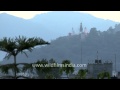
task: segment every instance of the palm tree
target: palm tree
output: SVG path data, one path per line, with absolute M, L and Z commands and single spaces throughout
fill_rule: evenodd
M 41 67 L 36 67 L 36 71 L 40 79 L 41 78 L 45 78 L 46 74 L 48 74 L 52 69 L 49 65 L 47 60 L 45 59 L 44 59 L 40 61 L 35 62 L 37 63 L 35 64 L 42 65 Z
M 78 75 L 78 79 L 85 79 L 87 72 L 87 70 L 85 69 L 80 69 L 78 72 L 77 77 Z
M 69 74 L 74 72 L 74 68 L 69 60 L 63 60 L 62 62 L 61 73 L 65 72 L 67 76 L 67 78 L 69 78 Z
M 34 47 L 38 45 L 40 45 L 49 44 L 49 43 L 40 38 L 35 37 L 31 38 L 27 38 L 23 36 L 22 37 L 18 36 L 20 37 L 15 37 L 15 40 L 14 38 L 10 38 L 4 37 L 4 38 L 0 40 L 0 50 L 6 52 L 7 53 L 5 57 L 5 58 L 9 59 L 12 55 L 14 58 L 14 63 L 15 64 L 11 65 L 14 72 L 14 78 L 17 79 L 17 75 L 16 77 L 17 74 L 17 71 L 19 71 L 17 67 L 18 64 L 16 64 L 16 58 L 19 53 L 23 53 L 28 57 L 26 53 L 25 54 L 25 50 L 27 50 L 31 52 Z M 0 68 L 3 70 L 1 71 L 6 71 L 7 74 L 10 65 L 1 65 Z
M 61 74 L 60 73 L 60 69 L 61 69 L 58 65 L 57 67 L 57 63 L 53 58 L 49 60 L 49 64 L 51 64 L 51 69 L 53 70 L 50 71 L 50 75 L 51 73 L 54 77 L 54 78 L 58 79 L 56 78 L 60 78 Z

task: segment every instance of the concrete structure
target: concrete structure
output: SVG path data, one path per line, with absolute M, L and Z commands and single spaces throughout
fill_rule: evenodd
M 113 63 L 111 62 L 105 61 L 107 62 L 102 63 L 102 61 L 100 60 L 95 60 L 95 63 L 88 63 L 87 67 L 88 73 L 87 77 L 89 78 L 94 77 L 92 78 L 97 78 L 97 75 L 101 72 L 105 71 L 110 73 L 110 76 L 112 76 Z
M 118 72 L 117 78 L 120 79 L 120 72 Z

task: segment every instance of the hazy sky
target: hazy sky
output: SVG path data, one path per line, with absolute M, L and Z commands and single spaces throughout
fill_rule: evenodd
M 83 12 L 88 13 L 100 18 L 106 19 L 110 19 L 111 20 L 120 22 L 120 11 L 76 11 L 79 12 Z M 29 19 L 33 17 L 37 14 L 49 12 L 47 11 L 0 11 L 0 13 L 6 12 L 6 13 L 16 16 L 21 17 L 25 19 Z

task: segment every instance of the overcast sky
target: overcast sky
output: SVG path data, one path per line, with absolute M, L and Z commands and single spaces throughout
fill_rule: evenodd
M 100 18 L 107 19 L 120 22 L 120 11 L 77 11 L 80 12 L 88 13 Z M 0 13 L 6 12 L 6 13 L 19 17 L 26 19 L 29 19 L 33 17 L 37 14 L 46 13 L 51 11 L 0 11 Z

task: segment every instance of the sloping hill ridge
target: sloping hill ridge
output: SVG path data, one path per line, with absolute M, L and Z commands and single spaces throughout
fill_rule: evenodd
M 29 37 L 37 36 L 38 37 L 42 37 L 43 39 L 49 41 L 47 40 L 55 39 L 49 43 L 51 43 L 51 45 L 45 46 L 39 47 L 41 48 L 36 48 L 32 53 L 28 52 L 27 52 L 29 57 L 28 58 L 24 55 L 18 55 L 17 60 L 17 62 L 34 62 L 40 59 L 40 60 L 44 58 L 49 59 L 53 58 L 54 59 L 59 62 L 60 62 L 65 59 L 69 59 L 70 60 L 74 63 L 80 63 L 81 57 L 81 51 L 80 45 L 81 45 L 80 41 L 79 28 L 81 22 L 83 23 L 83 27 L 87 26 L 85 27 L 89 28 L 96 27 L 97 29 L 102 31 L 107 30 L 110 26 L 114 27 L 117 22 L 114 22 L 109 20 L 105 20 L 98 18 L 96 18 L 88 14 L 86 14 L 75 12 L 49 12 L 49 13 L 38 15 L 33 18 L 29 20 L 27 20 L 9 15 L 4 13 L 2 14 L 0 14 L 0 31 L 1 29 L 0 38 L 4 37 L 12 37 L 20 35 L 23 35 Z M 115 33 L 117 34 L 112 38 L 111 39 L 112 34 L 108 34 L 107 36 L 106 31 L 102 37 L 97 39 L 96 40 L 92 38 L 86 38 L 83 42 L 83 63 L 93 62 L 96 57 L 96 52 L 99 51 L 99 58 L 103 60 L 103 61 L 107 60 L 115 62 L 114 61 L 114 55 L 116 52 L 118 60 L 120 57 L 120 50 L 119 52 L 120 45 L 119 47 L 120 43 L 119 33 Z M 67 36 L 68 32 L 70 32 L 72 27 L 73 27 L 76 33 L 75 35 L 71 36 L 72 37 Z M 13 58 L 10 58 L 10 60 L 4 60 L 1 62 L 2 64 L 9 63 L 13 62 Z M 113 30 L 119 31 L 120 29 L 120 25 L 119 25 Z M 117 66 L 119 67 L 119 59 L 117 62 Z M 114 38 L 116 35 L 118 37 Z
M 48 41 L 53 40 L 61 36 L 65 36 L 69 34 L 68 33 L 72 31 L 72 26 L 76 34 L 79 33 L 79 29 L 81 21 L 83 23 L 83 27 L 86 27 L 88 31 L 89 33 L 89 31 L 92 27 L 96 27 L 98 30 L 102 31 L 107 30 L 110 26 L 114 27 L 118 22 L 115 22 L 110 20 L 106 20 L 98 18 L 95 17 L 89 14 L 77 12 L 69 11 L 53 11 L 55 12 L 50 12 L 42 14 L 37 15 L 33 18 L 28 20 L 17 17 L 4 13 L 0 14 L 0 28 L 1 32 L 0 34 L 0 38 L 5 37 L 12 37 L 20 35 L 25 35 L 23 36 L 31 37 L 35 36 L 40 37 Z
M 120 22 L 115 22 L 110 20 L 106 20 L 99 18 L 93 16 L 89 14 L 80 12 L 66 11 L 55 11 L 53 12 L 45 13 L 37 15 L 33 18 L 29 20 L 37 23 L 42 23 L 42 25 L 44 25 L 49 29 L 52 31 L 52 30 L 56 32 L 56 31 L 60 33 L 60 34 L 64 34 L 65 35 L 69 32 L 70 32 L 72 28 L 72 26 L 77 34 L 79 31 L 79 27 L 81 22 L 83 23 L 83 27 L 87 27 L 88 31 L 93 27 L 96 27 L 98 30 L 103 31 L 107 30 L 110 26 L 114 27 L 116 23 L 117 24 Z
M 0 30 L 1 30 L 0 34 L 0 38 L 5 37 L 13 37 L 21 35 L 28 37 L 37 37 L 35 36 L 39 37 L 44 38 L 44 39 L 49 40 L 46 36 L 50 36 L 49 35 L 52 31 L 47 30 L 45 29 L 47 28 L 42 25 L 35 23 L 29 21 L 21 18 L 17 17 L 4 13 L 3 13 L 1 14 L 0 15 Z
M 49 60 L 52 58 L 56 60 L 59 63 L 66 59 L 71 60 L 71 62 L 76 64 L 81 63 L 81 42 L 80 35 L 78 34 L 71 36 L 66 36 L 57 38 L 57 39 L 50 42 L 52 44 L 45 46 L 43 46 L 39 48 L 34 49 L 32 53 L 28 52 L 27 53 L 29 57 L 28 58 L 24 55 L 18 55 L 17 60 L 17 62 L 25 62 L 29 63 L 30 62 L 34 62 L 38 60 L 42 60 L 43 58 Z M 94 61 L 97 57 L 97 50 L 99 53 L 98 58 L 102 60 L 103 62 L 107 61 L 111 62 L 112 60 L 113 64 L 115 62 L 115 58 L 114 56 L 116 53 L 117 57 L 117 69 L 120 70 L 120 65 L 119 67 L 120 61 L 119 62 L 120 54 L 120 31 L 119 31 L 115 33 L 111 33 L 108 29 L 108 31 L 103 32 L 95 31 L 99 34 L 94 35 L 92 35 L 96 33 L 90 32 L 87 36 L 87 37 L 83 39 L 82 44 L 82 62 L 85 64 L 89 63 L 93 63 Z M 13 58 L 9 59 L 11 60 L 3 60 L 2 64 L 9 63 L 13 62 Z M 118 28 L 120 25 L 119 23 Z M 114 29 L 112 30 L 117 30 L 115 29 Z M 117 26 L 116 28 L 118 29 Z

